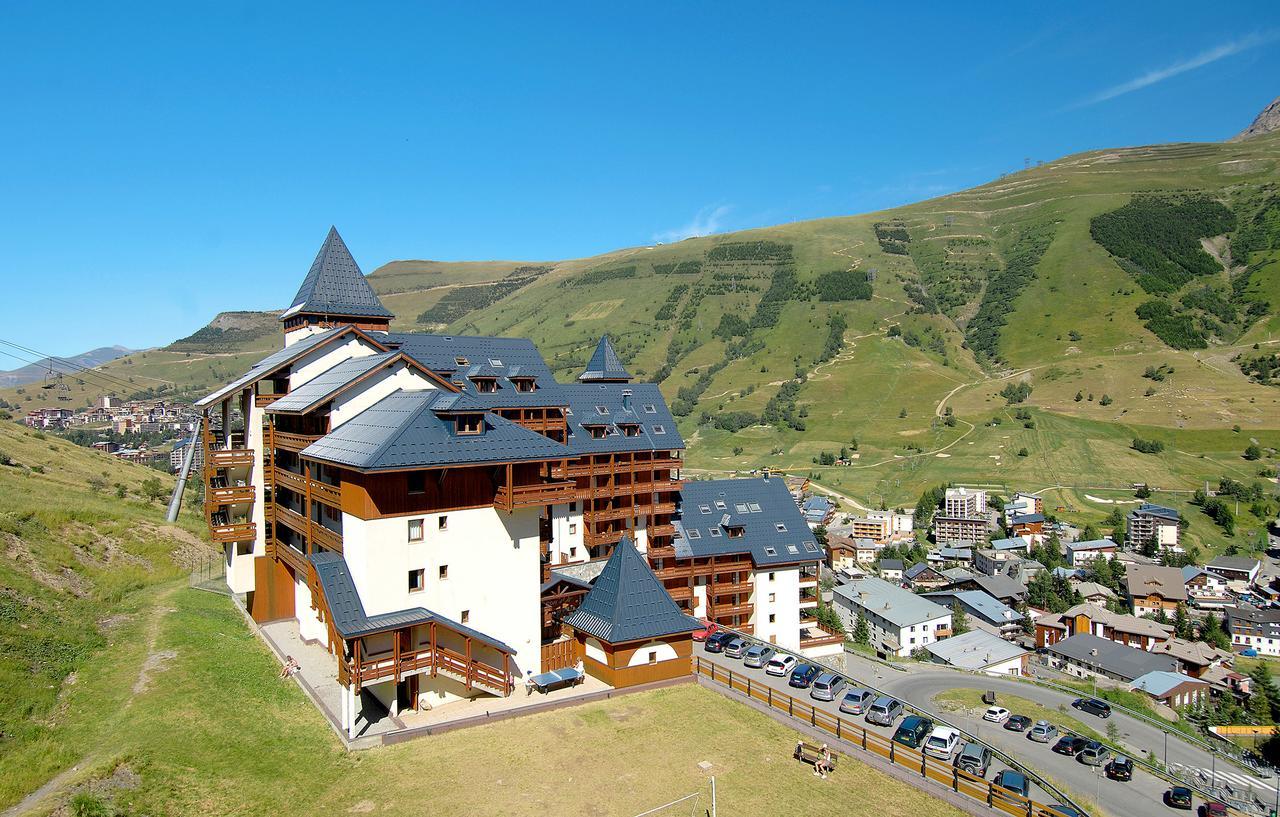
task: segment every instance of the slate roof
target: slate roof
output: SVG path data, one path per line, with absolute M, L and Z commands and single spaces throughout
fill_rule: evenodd
M 903 571 L 904 562 L 900 559 L 882 559 L 878 562 L 882 571 Z
M 385 352 L 372 355 L 351 358 L 336 365 L 271 403 L 265 410 L 270 413 L 304 413 L 329 400 L 351 383 L 397 356 L 397 352 Z
M 1116 594 L 1107 586 L 1094 582 L 1085 581 L 1080 583 L 1076 588 L 1083 598 L 1100 595 L 1109 598 L 1115 598 Z
M 1007 538 L 992 540 L 989 544 L 989 548 L 998 551 L 1024 550 L 1029 547 L 1029 541 L 1020 537 Z
M 594 352 L 583 372 L 579 375 L 578 380 L 584 382 L 607 380 L 617 380 L 630 381 L 632 377 L 626 370 L 620 358 L 614 349 L 607 335 L 603 335 L 600 339 Z
M 947 546 L 943 546 L 937 549 L 938 554 L 943 560 L 966 561 L 970 561 L 973 556 L 973 550 L 970 548 L 960 548 Z
M 993 625 L 1002 625 L 1023 620 L 1024 615 L 982 591 L 943 591 L 936 593 L 927 593 L 922 595 L 930 599 L 952 598 L 959 601 L 966 611 L 979 617 Z
M 1075 541 L 1067 544 L 1067 548 L 1071 551 L 1086 551 L 1110 548 L 1117 548 L 1116 541 L 1104 538 L 1102 539 Z
M 336 327 L 305 337 L 255 363 L 244 375 L 194 403 L 195 407 L 202 407 L 219 401 L 300 358 L 307 353 L 335 337 L 350 331 L 350 327 Z
M 559 385 L 569 407 L 567 447 L 571 456 L 594 453 L 637 451 L 679 450 L 685 447 L 675 421 L 657 385 L 653 384 L 603 383 L 584 383 Z M 592 423 L 606 426 L 607 435 L 603 438 L 593 438 L 583 425 Z M 639 435 L 631 437 L 625 436 L 618 425 L 627 423 L 639 426 Z
M 628 536 L 624 536 L 616 546 L 594 584 L 576 611 L 564 619 L 564 624 L 611 644 L 616 644 L 690 632 L 700 627 L 701 623 L 684 613 L 663 588 Z
M 282 320 L 299 313 L 322 314 L 356 317 L 380 317 L 389 319 L 395 317 L 378 298 L 335 228 L 332 226 L 307 275 L 296 294 L 291 305 L 281 316 Z
M 1086 602 L 1075 606 L 1059 614 L 1050 613 L 1037 619 L 1036 624 L 1063 630 L 1067 629 L 1067 621 L 1081 615 L 1088 617 L 1092 623 L 1100 623 L 1122 633 L 1159 639 L 1169 638 L 1174 628 L 1170 625 L 1161 624 L 1152 620 L 1124 613 L 1117 613 L 1103 607 Z
M 1245 572 L 1250 572 L 1258 568 L 1260 564 L 1259 560 L 1253 558 L 1223 555 L 1216 557 L 1205 566 L 1209 571 L 1222 570 Z
M 1132 680 L 1152 671 L 1176 671 L 1177 663 L 1174 659 L 1156 655 L 1093 635 L 1085 633 L 1071 636 L 1047 647 L 1049 652 L 1086 667 L 1095 667 L 1107 674 L 1126 680 Z
M 953 582 L 958 582 L 973 578 L 973 573 L 968 569 L 960 567 L 954 567 L 942 570 L 941 572 L 944 577 Z
M 1154 593 L 1169 601 L 1182 601 L 1186 600 L 1185 585 L 1182 576 L 1182 571 L 1178 568 L 1149 565 L 1130 564 L 1126 566 L 1126 587 L 1130 597 L 1143 598 Z
M 1179 515 L 1178 510 L 1150 503 L 1145 503 L 1130 512 L 1130 516 L 1137 514 L 1151 515 L 1175 521 L 1179 520 Z
M 1046 517 L 1041 513 L 1030 513 L 1032 514 L 1016 515 L 1012 517 L 1011 524 L 1030 524 L 1038 522 L 1043 523 Z
M 729 479 L 685 482 L 680 495 L 680 514 L 675 524 L 677 532 L 673 542 L 677 557 L 684 558 L 743 553 L 749 553 L 756 566 L 792 564 L 822 560 L 825 554 L 797 508 L 784 481 L 774 478 Z M 728 527 L 743 527 L 743 536 L 731 539 L 723 524 L 727 516 Z
M 509 408 L 569 405 L 564 385 L 558 383 L 534 344 L 529 339 L 480 336 L 460 336 L 414 333 L 387 333 L 386 344 L 404 352 L 424 367 L 450 380 L 465 393 L 487 407 Z M 480 392 L 472 377 L 490 377 L 496 380 L 496 392 Z M 532 392 L 517 392 L 513 378 L 533 377 L 536 387 Z
M 1182 684 L 1190 683 L 1194 685 L 1207 685 L 1206 683 L 1179 672 L 1156 670 L 1147 673 L 1133 680 L 1130 686 L 1135 690 L 1145 692 L 1157 698 L 1163 697 Z
M 932 577 L 928 576 L 924 577 L 926 581 L 932 579 L 936 580 L 942 578 L 941 574 L 934 570 L 926 563 L 918 563 L 904 571 L 904 577 L 909 580 L 914 581 L 923 574 L 932 573 Z
M 983 592 L 997 599 L 1025 596 L 1027 591 L 1025 586 L 1010 577 L 1002 575 L 991 576 L 977 575 L 973 580 Z
M 867 576 L 836 587 L 833 591 L 834 597 L 852 609 L 865 608 L 901 628 L 949 616 L 950 610 L 924 597 L 873 576 Z
M 984 630 L 975 629 L 966 633 L 937 641 L 926 645 L 925 649 L 938 659 L 952 666 L 970 670 L 980 670 L 1029 653 L 1016 644 Z
M 463 635 L 468 636 L 508 654 L 516 652 L 511 647 L 497 639 L 425 608 L 419 607 L 371 616 L 366 614 L 344 558 L 341 554 L 329 551 L 319 551 L 307 556 L 314 567 L 330 611 L 332 623 L 340 636 L 347 639 L 392 629 L 433 622 L 441 624 Z
M 365 470 L 378 470 L 564 458 L 565 446 L 493 414 L 484 414 L 485 432 L 477 435 L 458 435 L 452 418 L 438 416 L 438 411 L 478 408 L 464 395 L 432 391 L 396 392 L 386 397 L 303 450 L 303 456 Z

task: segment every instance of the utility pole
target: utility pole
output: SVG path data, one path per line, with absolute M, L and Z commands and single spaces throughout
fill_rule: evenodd
M 716 781 L 714 775 L 711 778 L 711 817 L 717 817 L 716 810 Z

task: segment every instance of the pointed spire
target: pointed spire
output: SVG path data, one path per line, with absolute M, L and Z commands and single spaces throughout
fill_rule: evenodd
M 655 638 L 696 630 L 701 624 L 684 613 L 665 590 L 633 543 L 630 535 L 625 535 L 615 547 L 600 575 L 576 611 L 564 620 L 569 626 L 612 644 Z
M 626 370 L 620 358 L 614 349 L 607 335 L 603 335 L 585 369 L 577 379 L 581 382 L 628 382 L 633 378 Z
M 360 318 L 391 318 L 395 317 L 380 301 L 360 269 L 335 227 L 331 227 L 327 236 L 291 305 L 282 317 L 287 318 L 299 313 Z

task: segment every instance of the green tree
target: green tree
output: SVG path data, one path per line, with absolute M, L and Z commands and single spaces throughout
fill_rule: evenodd
M 969 624 L 967 614 L 958 599 L 953 601 L 952 608 L 952 631 L 953 635 L 962 635 L 971 629 Z
M 862 616 L 858 614 L 853 633 L 853 639 L 855 643 L 865 646 L 870 646 L 870 633 L 868 624 Z
M 1213 613 L 1209 613 L 1201 623 L 1199 639 L 1221 650 L 1231 650 L 1230 637 L 1223 629 L 1219 620 Z
M 1263 698 L 1268 704 L 1268 721 L 1258 721 L 1262 722 L 1273 722 L 1280 718 L 1280 689 L 1277 685 L 1266 663 L 1259 660 L 1249 672 L 1251 683 L 1251 698 Z M 1249 711 L 1253 711 L 1252 705 Z
M 1192 639 L 1192 628 L 1190 619 L 1187 608 L 1185 603 L 1180 602 L 1175 610 L 1174 623 L 1174 631 L 1177 638 L 1188 640 Z
M 1259 460 L 1262 456 L 1262 448 L 1256 443 L 1251 443 L 1244 451 L 1243 455 L 1244 459 L 1252 461 Z
M 1093 523 L 1088 523 L 1084 528 L 1081 535 L 1081 541 L 1094 541 L 1100 539 L 1101 535 L 1097 527 Z
M 94 476 L 87 479 L 87 485 L 93 493 L 100 493 L 106 488 L 106 482 L 102 478 Z
M 164 496 L 165 491 L 158 477 L 149 477 L 141 483 L 141 491 L 144 497 L 150 502 L 154 502 Z

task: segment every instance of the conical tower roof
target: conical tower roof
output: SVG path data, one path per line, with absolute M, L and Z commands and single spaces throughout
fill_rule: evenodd
M 293 302 L 281 318 L 286 318 L 299 313 L 340 316 L 390 318 L 395 317 L 381 302 L 363 274 L 337 230 L 332 226 Z
M 606 334 L 600 338 L 596 348 L 590 360 L 578 379 L 581 382 L 628 382 L 633 378 L 626 370 L 620 358 L 614 349 Z
M 661 585 L 628 536 L 624 536 L 614 549 L 607 563 L 577 610 L 564 620 L 567 625 L 612 644 L 648 639 L 693 631 L 702 624 L 684 613 Z

